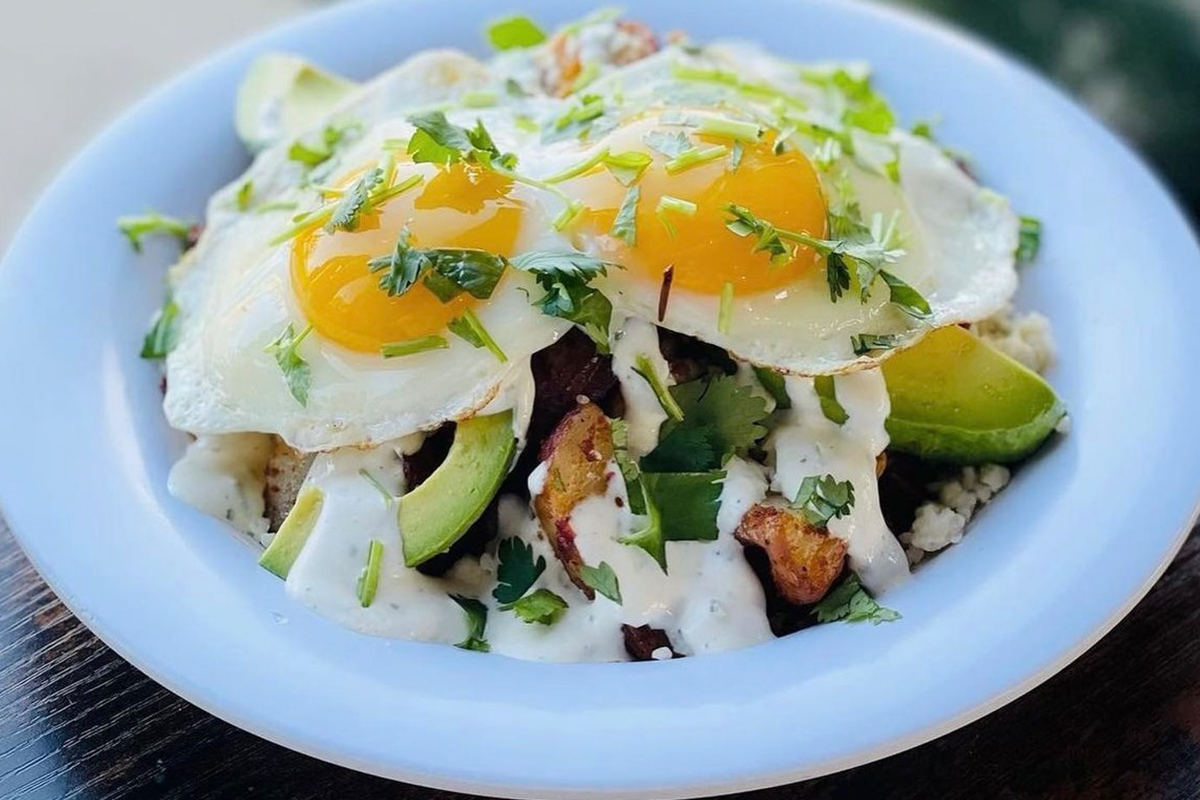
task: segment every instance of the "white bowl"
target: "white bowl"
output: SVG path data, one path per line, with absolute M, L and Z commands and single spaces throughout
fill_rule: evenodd
M 1051 378 L 1071 406 L 1073 431 L 1026 469 L 976 523 L 968 537 L 885 598 L 904 618 L 890 625 L 829 625 L 728 655 L 643 664 L 543 665 L 424 644 L 367 638 L 336 627 L 286 600 L 280 582 L 259 568 L 249 547 L 226 529 L 167 496 L 164 477 L 182 442 L 162 421 L 157 371 L 137 356 L 144 325 L 161 296 L 160 270 L 173 255 L 165 245 L 138 261 L 113 227 L 116 216 L 149 207 L 198 218 L 208 195 L 247 164 L 230 125 L 235 86 L 252 56 L 268 49 L 289 49 L 351 76 L 366 77 L 421 48 L 444 44 L 481 50 L 480 26 L 497 8 L 481 0 L 378 0 L 340 5 L 249 41 L 195 68 L 143 102 L 89 146 L 47 191 L 18 235 L 0 270 L 0 492 L 11 525 L 37 568 L 82 621 L 123 656 L 173 691 L 226 720 L 286 746 L 361 770 L 422 784 L 500 795 L 668 797 L 732 791 L 806 778 L 885 756 L 961 726 L 1027 691 L 1078 656 L 1128 612 L 1164 569 L 1191 525 L 1200 471 L 1200 436 L 1195 419 L 1194 305 L 1200 296 L 1200 255 L 1183 217 L 1141 161 L 1062 95 L 1011 61 L 939 26 L 895 11 L 838 0 L 758 0 L 737 10 L 724 5 L 657 1 L 636 13 L 661 31 L 684 26 L 699 40 L 731 35 L 753 38 L 794 59 L 867 59 L 906 120 L 944 113 L 943 139 L 974 154 L 983 179 L 1046 222 L 1044 255 L 1024 273 L 1020 303 L 1051 316 L 1062 356 Z M 529 0 L 521 4 L 549 25 L 585 13 L 585 2 Z

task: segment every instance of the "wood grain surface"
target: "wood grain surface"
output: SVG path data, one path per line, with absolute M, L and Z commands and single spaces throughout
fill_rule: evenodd
M 3 800 L 262 798 L 289 800 L 404 798 L 439 800 L 463 797 L 366 776 L 294 753 L 217 720 L 159 687 L 107 648 L 71 615 L 34 571 L 0 519 L 0 796 Z M 744 795 L 757 800 L 868 798 L 1006 798 L 1192 798 L 1200 796 L 1200 612 L 1195 601 L 1200 585 L 1200 538 L 1193 535 L 1165 576 L 1133 613 L 1088 654 L 1038 689 L 988 717 L 932 743 L 876 763 L 809 782 Z

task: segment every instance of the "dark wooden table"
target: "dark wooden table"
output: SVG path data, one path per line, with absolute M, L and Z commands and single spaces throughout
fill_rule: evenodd
M 0 800 L 277 798 L 281 800 L 407 798 L 438 800 L 452 795 L 371 778 L 290 752 L 218 721 L 157 686 L 101 644 L 60 603 L 32 569 L 0 519 Z M 760 798 L 1155 798 L 1200 798 L 1200 572 L 1200 539 L 1193 535 L 1161 582 L 1125 621 L 1088 654 L 1037 690 L 981 721 L 915 750 L 846 773 L 751 795 Z M 1095 108 L 1151 158 L 1195 217 L 1200 209 L 1200 104 L 1196 103 L 1200 70 L 1200 5 L 1197 0 L 1024 0 L 1010 3 L 973 0 L 903 0 L 957 20 L 1031 61 Z
M 158 686 L 107 648 L 72 616 L 34 571 L 0 521 L 0 799 L 193 800 L 200 798 L 275 798 L 282 800 L 405 798 L 440 800 L 461 796 L 391 782 L 331 766 L 267 742 L 213 718 Z M 1055 678 L 1004 709 L 944 738 L 880 762 L 809 782 L 746 795 L 764 800 L 791 798 L 1063 798 L 1200 798 L 1200 603 L 1200 537 L 1192 536 L 1166 575 L 1134 612 L 1096 647 Z

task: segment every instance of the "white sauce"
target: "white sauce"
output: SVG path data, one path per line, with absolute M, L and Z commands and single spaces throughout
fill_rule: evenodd
M 743 548 L 731 535 L 745 510 L 765 493 L 766 483 L 761 471 L 736 459 L 730 463 L 731 478 L 722 489 L 722 504 L 730 509 L 719 521 L 719 539 L 709 542 L 668 542 L 666 548 L 669 573 L 665 576 L 656 562 L 641 549 L 617 541 L 636 527 L 637 520 L 629 511 L 624 484 L 614 463 L 609 466 L 610 480 L 606 494 L 587 499 L 574 510 L 570 520 L 581 554 L 587 564 L 609 563 L 618 578 L 623 602 L 620 606 L 600 595 L 591 603 L 570 581 L 541 534 L 537 521 L 520 500 L 506 496 L 501 502 L 501 537 L 518 536 L 547 558 L 548 567 L 536 586 L 553 590 L 571 605 L 553 627 L 524 623 L 510 613 L 498 611 L 489 596 L 488 638 L 493 651 L 521 658 L 554 661 L 610 661 L 627 659 L 620 624 L 648 625 L 665 630 L 676 651 L 688 655 L 740 648 L 773 638 L 766 619 L 762 587 L 743 556 Z
M 773 395 L 765 389 L 756 374 L 753 366 L 746 362 L 738 362 L 734 381 L 740 386 L 749 388 L 753 396 L 762 399 L 766 405 L 767 414 L 776 410 L 777 403 Z
M 836 396 L 850 418 L 841 426 L 825 418 L 811 378 L 787 377 L 786 388 L 793 405 L 767 442 L 767 451 L 773 454 L 775 473 L 771 488 L 790 500 L 796 496 L 804 477 L 827 474 L 853 483 L 855 502 L 849 515 L 829 521 L 829 532 L 847 542 L 851 566 L 869 590 L 880 592 L 904 580 L 910 574 L 903 549 L 883 520 L 878 493 L 875 457 L 885 449 L 889 440 L 883 425 L 891 409 L 882 373 L 877 368 L 835 377 Z
M 173 465 L 168 478 L 168 489 L 172 495 L 206 514 L 227 522 L 239 530 L 258 537 L 266 535 L 269 523 L 265 516 L 264 483 L 264 470 L 273 450 L 272 436 L 260 432 L 218 435 L 201 435 L 189 445 L 184 455 Z
M 625 405 L 624 417 L 628 433 L 628 449 L 632 457 L 639 458 L 653 450 L 657 444 L 660 427 L 668 418 L 649 383 L 634 370 L 638 356 L 646 355 L 654 372 L 665 387 L 673 384 L 668 363 L 662 355 L 659 344 L 657 329 L 654 325 L 637 318 L 613 319 L 611 348 L 613 359 L 611 368 L 618 379 Z
M 428 577 L 404 566 L 397 520 L 397 506 L 359 473 L 364 469 L 396 497 L 404 492 L 404 473 L 396 442 L 365 450 L 345 448 L 318 456 L 305 483 L 322 489 L 325 501 L 314 529 L 288 575 L 285 588 L 289 596 L 336 623 L 360 632 L 387 637 L 453 643 L 462 640 L 465 625 L 462 611 L 447 594 L 471 588 Z M 363 608 L 357 596 L 357 581 L 366 564 L 368 545 L 373 538 L 383 543 L 382 563 L 376 596 L 369 607 Z

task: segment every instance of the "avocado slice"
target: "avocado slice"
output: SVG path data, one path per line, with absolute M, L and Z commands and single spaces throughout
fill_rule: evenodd
M 259 57 L 251 66 L 239 86 L 235 115 L 235 127 L 239 137 L 250 151 L 256 153 L 284 139 L 298 136 L 319 122 L 344 97 L 357 86 L 353 82 L 321 70 L 303 59 L 285 54 L 267 54 Z
M 498 414 L 474 417 L 457 424 L 454 440 L 445 459 L 423 484 L 400 498 L 398 520 L 406 566 L 414 567 L 445 551 L 458 540 L 482 514 L 506 477 L 514 457 L 513 412 L 509 410 Z
M 299 494 L 295 503 L 280 527 L 274 538 L 259 559 L 260 565 L 280 578 L 285 579 L 313 529 L 323 506 L 324 496 L 320 489 L 311 486 L 303 489 Z
M 950 325 L 929 333 L 922 341 L 884 361 L 882 367 L 891 401 L 891 413 L 885 424 L 894 449 L 934 461 L 962 464 L 1017 462 L 1037 449 L 1067 412 L 1052 388 L 1038 375 L 963 328 Z

